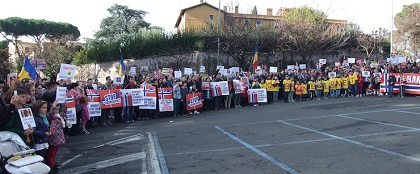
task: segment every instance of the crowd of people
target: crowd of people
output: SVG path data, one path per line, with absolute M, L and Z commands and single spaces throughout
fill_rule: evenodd
M 0 80 L 0 131 L 10 131 L 16 133 L 26 142 L 28 146 L 35 149 L 36 153 L 44 157 L 46 164 L 56 171 L 60 165 L 55 159 L 59 147 L 65 143 L 67 136 L 75 136 L 89 133 L 88 129 L 98 126 L 109 126 L 116 123 L 132 122 L 136 120 L 147 120 L 151 118 L 185 116 L 213 110 L 236 108 L 249 105 L 247 93 L 236 93 L 233 80 L 241 80 L 244 76 L 248 80 L 246 88 L 253 89 L 264 88 L 267 92 L 267 102 L 276 104 L 282 100 L 287 103 L 311 100 L 324 100 L 329 98 L 375 96 L 382 95 L 379 91 L 381 77 L 374 74 L 391 73 L 388 83 L 391 90 L 397 79 L 392 73 L 419 73 L 419 67 L 415 64 L 408 63 L 405 67 L 398 66 L 384 65 L 373 68 L 365 65 L 354 64 L 350 67 L 331 67 L 326 66 L 316 69 L 301 70 L 297 69 L 293 70 L 288 69 L 280 72 L 256 74 L 248 72 L 239 72 L 235 74 L 225 76 L 217 72 L 213 75 L 209 76 L 190 75 L 175 79 L 173 74 L 164 75 L 160 74 L 147 76 L 126 76 L 124 85 L 114 85 L 111 77 L 107 76 L 104 84 L 90 78 L 85 81 L 72 82 L 68 80 L 49 81 L 41 78 L 37 83 L 33 79 L 12 80 L 7 86 L 5 80 Z M 173 88 L 174 112 L 159 112 L 158 106 L 155 110 L 138 109 L 139 107 L 129 106 L 102 110 L 101 117 L 89 117 L 88 100 L 85 89 L 98 89 L 102 90 L 117 89 L 132 89 L 150 85 L 159 88 Z M 58 86 L 67 87 L 68 91 L 74 96 L 76 104 L 76 113 L 77 123 L 72 125 L 66 122 L 67 109 L 65 104 L 59 104 L 56 100 L 56 91 Z M 227 80 L 229 88 L 229 95 L 223 96 L 212 96 L 211 90 L 201 88 L 203 82 L 219 82 Z M 22 108 L 31 108 L 36 122 L 36 128 L 23 129 L 17 110 Z M 203 107 L 191 111 L 187 110 L 186 95 L 200 92 L 202 96 Z M 369 71 L 370 76 L 362 76 L 362 71 Z M 262 103 L 251 103 L 256 107 Z M 398 96 L 403 97 L 403 92 Z M 394 95 L 390 92 L 389 97 Z

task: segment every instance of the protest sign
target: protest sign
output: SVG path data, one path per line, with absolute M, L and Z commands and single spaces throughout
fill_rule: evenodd
M 201 108 L 203 107 L 202 102 L 202 97 L 201 93 L 193 93 L 191 94 L 187 94 L 186 98 L 187 110 L 192 110 L 196 109 Z
M 185 75 L 189 75 L 192 74 L 192 70 L 193 72 L 192 68 L 184 68 L 184 73 Z
M 117 77 L 119 76 L 115 77 L 114 76 L 113 84 L 124 84 L 124 76 L 122 77 Z
M 220 81 L 219 84 L 221 89 L 222 95 L 225 95 L 223 96 L 228 95 L 229 95 L 229 89 L 228 82 L 226 81 Z
M 21 123 L 22 125 L 24 130 L 29 129 L 31 127 L 36 127 L 36 125 L 32 111 L 30 108 L 25 108 L 23 109 L 18 109 L 19 117 L 20 115 Z
M 109 90 L 100 90 L 101 108 L 104 109 L 111 108 L 122 107 L 123 105 L 121 97 L 121 94 L 119 89 L 113 89 Z
M 173 103 L 173 99 L 172 88 L 158 88 L 158 93 L 159 107 L 159 111 L 162 112 L 173 111 L 174 109 Z
M 67 80 L 68 79 L 74 80 L 73 79 L 75 75 L 76 67 L 76 65 L 65 64 L 61 64 L 60 66 L 60 70 L 58 76 L 59 79 Z
M 266 89 L 248 89 L 248 102 L 251 103 L 260 103 L 267 102 L 267 94 Z
M 57 87 L 56 92 L 56 99 L 58 102 L 59 103 L 65 103 L 66 97 L 67 88 L 65 87 Z
M 269 72 L 277 73 L 278 72 L 277 67 L 270 67 Z

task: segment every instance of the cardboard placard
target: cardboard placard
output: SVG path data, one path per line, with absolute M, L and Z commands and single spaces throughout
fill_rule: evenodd
M 58 102 L 59 103 L 65 103 L 66 99 L 66 97 L 67 87 L 57 87 L 56 92 L 56 99 Z
M 66 80 L 69 79 L 73 80 L 75 75 L 76 67 L 76 65 L 65 64 L 61 64 L 60 66 L 60 70 L 58 76 L 59 80 L 60 79 Z
M 18 109 L 19 114 L 24 131 L 25 130 L 30 128 L 31 127 L 36 127 L 36 125 L 32 111 L 30 108 L 25 108 L 23 109 Z

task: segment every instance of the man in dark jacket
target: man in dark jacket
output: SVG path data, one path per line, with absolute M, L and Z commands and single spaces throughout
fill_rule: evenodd
M 58 84 L 57 82 L 50 82 L 49 81 L 48 86 L 47 92 L 46 92 L 42 95 L 42 99 L 48 103 L 49 104 L 53 103 L 56 99 L 56 92 Z
M 395 78 L 394 74 L 391 73 L 388 80 L 388 92 L 389 98 L 392 98 L 393 96 L 393 89 L 395 85 L 396 81 L 396 76 Z

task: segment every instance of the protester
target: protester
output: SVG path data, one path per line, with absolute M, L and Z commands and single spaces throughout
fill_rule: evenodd
M 36 127 L 34 130 L 34 148 L 36 152 L 36 154 L 41 156 L 45 159 L 47 159 L 46 154 L 49 147 L 48 140 L 49 142 L 49 137 L 52 133 L 50 130 L 49 122 L 47 118 L 47 111 L 48 109 L 47 102 L 42 100 L 38 100 L 33 104 L 32 109 L 36 125 Z

